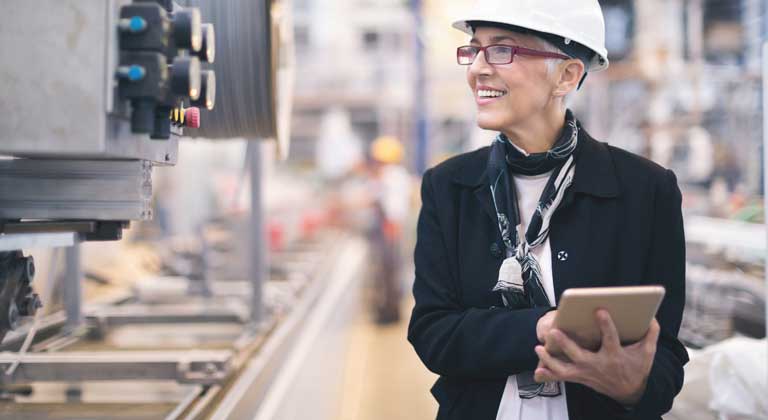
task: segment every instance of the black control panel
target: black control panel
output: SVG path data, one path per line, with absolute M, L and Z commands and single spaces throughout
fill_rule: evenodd
M 171 125 L 184 126 L 173 120 L 174 110 L 188 110 L 192 107 L 204 107 L 211 110 L 215 105 L 216 80 L 213 68 L 205 68 L 214 62 L 215 54 L 215 36 L 213 24 L 202 22 L 200 10 L 194 7 L 183 8 L 165 0 L 134 0 L 132 4 L 124 6 L 120 9 L 118 25 L 120 56 L 116 77 L 118 81 L 118 93 L 120 100 L 131 101 L 131 129 L 133 133 L 150 135 L 151 139 L 168 139 L 171 135 Z M 199 126 L 199 116 L 195 125 Z

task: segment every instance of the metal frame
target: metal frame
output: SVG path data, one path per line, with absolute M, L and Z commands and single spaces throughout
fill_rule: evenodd
M 77 160 L 65 161 L 37 159 L 0 160 L 0 219 L 95 220 L 109 221 L 122 220 L 147 220 L 151 218 L 152 175 L 152 162 L 137 160 L 115 161 L 99 161 Z
M 39 233 L 17 234 L 0 234 L 0 251 L 11 251 L 30 248 L 51 247 L 68 247 L 73 245 L 76 241 L 76 234 L 72 232 L 61 232 L 59 233 Z
M 284 379 L 277 392 L 270 391 L 270 386 L 277 385 L 278 372 L 283 365 L 289 363 L 295 368 L 296 360 L 301 359 L 303 353 L 325 324 L 345 291 L 357 277 L 352 275 L 357 263 L 362 264 L 363 257 L 355 258 L 354 250 L 359 252 L 365 245 L 349 242 L 332 256 L 336 264 L 324 267 L 318 272 L 317 281 L 311 282 L 286 318 L 282 320 L 258 354 L 254 357 L 234 384 L 227 391 L 226 395 L 210 418 L 216 420 L 254 418 L 259 415 L 264 416 L 262 404 L 270 402 L 267 411 L 279 399 L 287 381 L 293 378 Z
M 211 303 L 200 303 L 170 304 L 153 305 L 137 304 L 121 305 L 100 309 L 86 315 L 86 319 L 91 326 L 103 331 L 108 327 L 138 324 L 192 323 L 245 323 L 248 319 L 248 314 L 242 310 L 238 311 L 237 308 L 225 307 Z
M 83 291 L 81 281 L 83 277 L 82 270 L 80 249 L 80 245 L 77 241 L 73 246 L 66 248 L 65 253 L 65 275 L 63 281 L 62 293 L 66 316 L 65 332 L 69 333 L 77 331 L 83 324 L 84 317 L 82 308 L 83 304 Z
M 262 207 L 262 178 L 261 173 L 262 169 L 261 142 L 249 142 L 247 146 L 251 179 L 251 210 L 249 235 L 250 259 L 249 263 L 251 286 L 251 323 L 256 324 L 262 321 L 264 316 L 263 299 L 263 283 L 268 274 L 267 249 L 265 245 L 266 238 L 264 226 L 264 217 Z
M 182 384 L 189 383 L 208 385 L 219 383 L 227 378 L 230 372 L 230 365 L 233 354 L 231 351 L 204 351 L 198 350 L 185 352 L 177 351 L 108 352 L 29 353 L 24 355 L 13 376 L 9 377 L 2 375 L 0 380 L 4 383 L 27 383 L 37 381 L 60 382 L 131 380 L 175 380 Z M 0 370 L 4 371 L 11 365 L 19 360 L 19 354 L 4 352 L 0 354 Z

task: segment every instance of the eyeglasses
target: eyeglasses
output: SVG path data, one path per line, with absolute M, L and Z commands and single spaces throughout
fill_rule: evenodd
M 562 54 L 540 51 L 517 46 L 495 44 L 482 47 L 469 45 L 463 46 L 457 48 L 457 61 L 459 65 L 472 65 L 481 50 L 485 55 L 485 59 L 488 64 L 501 65 L 513 63 L 515 55 L 522 55 L 551 58 L 557 58 L 567 60 L 572 58 Z

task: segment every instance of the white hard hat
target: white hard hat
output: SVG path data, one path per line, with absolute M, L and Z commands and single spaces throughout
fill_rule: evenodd
M 558 36 L 564 39 L 565 44 L 575 41 L 596 53 L 587 67 L 587 72 L 595 72 L 607 69 L 609 62 L 605 45 L 605 25 L 602 11 L 597 0 L 479 0 L 465 17 L 453 23 L 453 27 L 469 34 L 473 34 L 472 22 L 487 22 L 518 27 L 529 30 Z

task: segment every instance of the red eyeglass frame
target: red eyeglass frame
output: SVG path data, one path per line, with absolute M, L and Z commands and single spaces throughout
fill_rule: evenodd
M 518 46 L 501 44 L 492 44 L 483 47 L 479 46 L 469 45 L 461 46 L 457 48 L 457 63 L 460 65 L 472 65 L 474 62 L 474 58 L 471 63 L 462 63 L 460 60 L 460 53 L 462 49 L 467 48 L 477 49 L 477 53 L 475 55 L 475 59 L 480 52 L 483 52 L 487 60 L 487 54 L 486 49 L 494 47 L 501 47 L 510 48 L 512 51 L 509 62 L 499 63 L 488 63 L 494 65 L 499 65 L 510 64 L 514 62 L 514 57 L 517 55 L 523 55 L 550 58 L 557 58 L 567 60 L 573 58 L 562 54 L 540 51 Z

